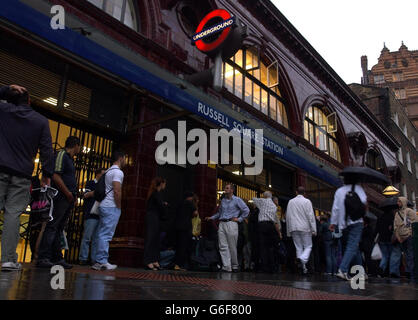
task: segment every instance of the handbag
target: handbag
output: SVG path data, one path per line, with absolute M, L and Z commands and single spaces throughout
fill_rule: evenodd
M 380 247 L 378 243 L 376 243 L 373 248 L 371 255 L 371 259 L 374 260 L 381 260 L 382 258 L 382 253 Z
M 101 202 L 96 201 L 95 202 L 92 207 L 90 211 L 90 214 L 99 215 L 99 209 L 98 211 L 100 203 Z
M 200 236 L 201 230 L 201 220 L 199 216 L 197 216 L 192 218 L 192 233 L 194 237 L 196 237 Z

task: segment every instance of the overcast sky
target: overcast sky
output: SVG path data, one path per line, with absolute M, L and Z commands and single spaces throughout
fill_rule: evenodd
M 403 41 L 409 50 L 418 50 L 418 0 L 288 0 L 271 0 L 293 25 L 339 75 L 347 83 L 360 83 L 362 74 L 360 59 L 362 55 L 368 55 L 369 69 L 376 64 L 385 41 L 389 51 L 397 51 Z

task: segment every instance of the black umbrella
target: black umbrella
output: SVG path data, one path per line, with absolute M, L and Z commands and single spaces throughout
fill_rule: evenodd
M 366 167 L 347 167 L 341 171 L 339 174 L 345 178 L 348 178 L 351 183 L 369 183 L 385 185 L 390 185 L 390 180 L 385 175 L 373 169 Z
M 398 202 L 398 197 L 391 197 L 384 200 L 384 201 L 380 203 L 379 208 L 382 209 L 397 209 L 398 207 L 397 200 Z

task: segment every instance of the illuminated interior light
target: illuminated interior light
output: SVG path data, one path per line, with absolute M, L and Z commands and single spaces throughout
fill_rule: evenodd
M 239 171 L 233 171 L 232 173 L 235 175 L 241 175 L 243 174 Z
M 53 98 L 54 97 L 50 97 L 43 100 L 43 101 L 47 103 L 52 105 L 57 106 L 57 101 L 58 103 L 57 99 Z M 64 103 L 64 107 L 67 107 L 65 108 L 69 107 L 69 104 L 68 103 Z

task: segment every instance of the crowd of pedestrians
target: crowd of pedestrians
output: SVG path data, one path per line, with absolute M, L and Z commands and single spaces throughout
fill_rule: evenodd
M 163 228 L 163 220 L 167 217 L 169 205 L 164 199 L 164 191 L 168 181 L 158 176 L 152 180 L 146 201 L 144 256 L 143 262 L 146 269 L 156 271 L 166 268 L 182 271 L 196 269 L 229 272 L 250 271 L 268 273 L 287 272 L 308 275 L 319 271 L 349 281 L 351 266 L 364 266 L 362 277 L 367 280 L 367 274 L 381 276 L 400 277 L 402 254 L 406 257 L 405 274 L 413 279 L 414 259 L 412 240 L 412 223 L 416 221 L 416 213 L 408 207 L 406 198 L 399 196 L 397 209 L 386 212 L 378 218 L 376 227 L 372 226 L 370 219 L 360 212 L 367 212 L 367 196 L 361 185 L 347 179 L 344 186 L 336 190 L 331 213 L 316 218 L 312 204 L 302 186 L 297 188 L 295 197 L 288 202 L 285 211 L 279 204 L 279 199 L 269 191 L 264 192 L 262 198 L 254 198 L 247 203 L 235 195 L 235 185 L 227 183 L 219 205 L 213 213 L 204 219 L 207 224 L 205 238 L 200 234 L 201 224 L 197 194 L 187 191 L 175 206 L 175 217 Z M 29 96 L 25 88 L 15 85 L 0 88 L 0 110 L 0 151 L 0 209 L 4 210 L 4 221 L 1 245 L 1 270 L 21 270 L 21 265 L 17 261 L 16 250 L 19 238 L 20 216 L 31 200 L 30 187 L 35 158 L 39 150 L 42 167 L 41 191 L 55 190 L 52 204 L 37 237 L 33 255 L 36 267 L 49 268 L 58 264 L 69 270 L 73 266 L 66 262 L 62 254 L 62 238 L 77 196 L 76 171 L 73 158 L 81 151 L 80 139 L 72 135 L 66 139 L 64 148 L 54 154 L 48 120 L 30 107 Z M 114 270 L 117 266 L 109 263 L 109 244 L 113 237 L 121 214 L 122 189 L 126 157 L 123 152 L 114 151 L 111 168 L 98 168 L 95 173 L 95 179 L 87 182 L 84 194 L 84 229 L 79 256 L 80 265 L 89 265 L 96 270 Z M 372 252 L 377 242 L 381 252 L 380 263 L 372 259 Z

